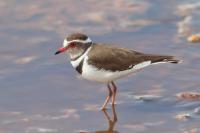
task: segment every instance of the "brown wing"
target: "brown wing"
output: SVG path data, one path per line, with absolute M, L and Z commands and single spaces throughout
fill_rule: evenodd
M 89 52 L 88 57 L 89 55 L 88 63 L 95 66 L 99 69 L 101 69 L 113 71 L 119 71 L 126 70 L 132 68 L 131 66 L 133 66 L 139 63 L 144 61 L 143 57 L 142 59 L 141 56 L 143 54 L 135 51 L 124 49 L 119 48 L 106 45 L 98 45 L 96 44 L 92 46 L 91 52 Z
M 145 54 L 135 51 L 131 50 L 114 47 L 113 46 L 103 45 L 94 44 L 92 47 L 91 51 L 88 53 L 89 59 L 88 58 L 88 63 L 95 66 L 99 69 L 101 69 L 113 71 L 121 71 L 129 69 L 131 69 L 133 66 L 145 61 L 151 61 L 151 63 L 164 62 L 178 63 L 179 60 L 174 59 L 174 57 L 172 56 L 159 55 Z

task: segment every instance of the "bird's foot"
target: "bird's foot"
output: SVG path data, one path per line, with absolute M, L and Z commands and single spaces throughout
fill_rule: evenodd
M 100 110 L 103 111 L 107 110 L 109 108 L 103 107 L 101 107 Z

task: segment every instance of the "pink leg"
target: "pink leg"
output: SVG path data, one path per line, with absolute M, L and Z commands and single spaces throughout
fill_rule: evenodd
M 113 87 L 111 88 L 113 88 L 112 91 L 113 95 L 112 100 L 112 105 L 116 104 L 115 103 L 115 100 L 117 92 L 117 88 L 114 82 L 112 81 L 111 83 Z
M 109 91 L 109 93 L 101 109 L 104 110 L 105 110 L 108 103 L 113 94 L 112 90 L 108 82 L 107 86 Z

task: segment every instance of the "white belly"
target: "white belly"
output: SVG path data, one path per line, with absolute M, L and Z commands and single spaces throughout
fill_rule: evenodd
M 120 78 L 128 75 L 136 71 L 137 70 L 147 66 L 151 64 L 151 61 L 146 61 L 137 65 L 136 64 L 133 68 L 126 70 L 122 71 L 118 71 L 112 72 L 113 71 L 108 71 L 101 69 L 101 70 L 96 68 L 93 66 L 88 64 L 87 61 L 87 57 L 85 57 L 83 64 L 82 70 L 82 74 L 83 78 L 93 81 L 101 82 L 106 83 L 113 81 Z

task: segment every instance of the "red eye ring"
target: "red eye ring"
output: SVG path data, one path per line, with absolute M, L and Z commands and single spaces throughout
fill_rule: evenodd
M 76 47 L 76 43 L 73 42 L 69 44 L 69 47 L 72 48 Z

